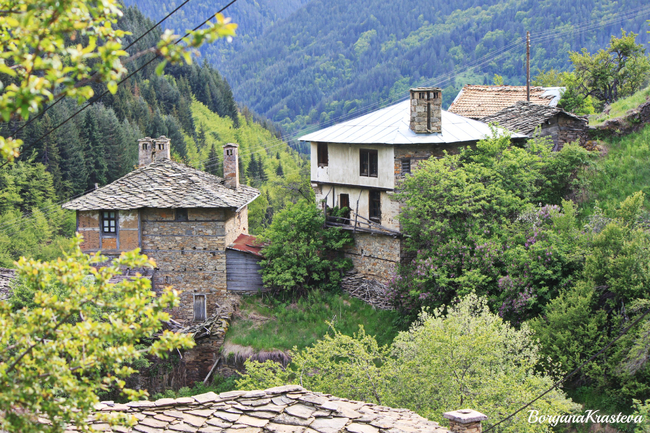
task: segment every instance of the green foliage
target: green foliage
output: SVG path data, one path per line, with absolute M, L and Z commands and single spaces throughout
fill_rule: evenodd
M 112 95 L 117 92 L 118 83 L 127 71 L 121 58 L 129 54 L 123 50 L 121 38 L 125 36 L 126 32 L 113 26 L 122 14 L 119 3 L 113 0 L 104 0 L 99 3 L 77 0 L 62 3 L 50 0 L 20 0 L 9 4 L 0 17 L 0 70 L 4 82 L 0 96 L 0 113 L 4 121 L 27 119 L 38 112 L 45 104 L 59 97 L 69 97 L 82 102 L 94 96 L 94 90 L 90 83 L 94 81 L 104 82 Z M 216 22 L 204 29 L 195 31 L 180 44 L 175 43 L 179 36 L 170 31 L 163 32 L 157 45 L 150 48 L 164 58 L 155 71 L 160 72 L 167 62 L 191 62 L 192 49 L 222 37 L 232 37 L 237 26 L 229 23 L 222 15 L 216 15 Z M 17 154 L 22 141 L 11 137 L 0 136 L 0 156 L 12 160 Z
M 629 97 L 621 98 L 609 106 L 608 110 L 589 117 L 590 125 L 598 125 L 603 123 L 607 120 L 623 116 L 630 110 L 635 109 L 645 102 L 647 102 L 650 97 L 650 87 L 647 87 L 638 91 Z
M 602 49 L 592 55 L 585 48 L 580 52 L 570 52 L 570 59 L 575 69 L 575 79 L 567 83 L 569 87 L 568 91 L 574 91 L 578 94 L 585 96 L 592 96 L 603 103 L 609 104 L 619 99 L 633 94 L 648 82 L 650 69 L 650 59 L 646 56 L 643 44 L 636 44 L 637 34 L 630 32 L 629 36 L 623 29 L 621 39 L 612 35 L 610 42 L 606 49 Z
M 176 391 L 169 389 L 153 395 L 152 400 L 157 400 L 163 398 L 175 398 L 188 397 L 209 392 L 219 393 L 231 391 L 236 389 L 235 383 L 236 379 L 236 376 L 226 377 L 217 375 L 213 377 L 212 381 L 206 385 L 202 382 L 197 382 L 191 387 L 183 387 Z
M 342 248 L 353 242 L 350 233 L 336 228 L 324 229 L 325 218 L 319 209 L 313 204 L 303 199 L 294 204 L 289 204 L 287 208 L 278 213 L 269 227 L 264 233 L 262 238 L 267 244 L 262 251 L 265 257 L 261 263 L 263 280 L 266 286 L 277 291 L 299 296 L 306 294 L 308 290 L 316 289 L 333 290 L 338 288 L 344 272 L 351 268 L 351 261 L 342 257 Z
M 294 347 L 301 349 L 314 343 L 328 333 L 332 326 L 345 335 L 352 335 L 360 325 L 381 344 L 390 344 L 396 333 L 393 323 L 397 317 L 397 312 L 376 309 L 361 300 L 342 294 L 319 291 L 310 291 L 307 295 L 293 302 L 283 301 L 274 296 L 260 295 L 244 298 L 240 307 L 240 317 L 231 324 L 226 337 L 227 343 L 251 348 L 256 351 L 290 350 Z
M 475 149 L 465 148 L 458 154 L 425 161 L 418 170 L 405 180 L 399 198 L 405 203 L 400 217 L 403 232 L 409 235 L 405 244 L 415 257 L 410 263 L 404 264 L 392 285 L 392 296 L 397 306 L 411 318 L 424 306 L 446 306 L 457 297 L 476 290 L 479 295 L 488 295 L 493 308 L 503 315 L 518 322 L 535 313 L 556 293 L 558 285 L 563 285 L 577 264 L 571 257 L 573 223 L 565 222 L 573 217 L 574 208 L 561 200 L 573 189 L 574 175 L 588 160 L 588 152 L 576 145 L 565 146 L 561 152 L 550 152 L 550 144 L 542 139 L 531 140 L 524 148 L 511 146 L 509 136 L 494 136 L 478 143 Z M 538 204 L 548 204 L 535 209 Z
M 150 280 L 143 278 L 127 279 L 115 284 L 108 282 L 112 277 L 121 273 L 120 266 L 132 267 L 155 266 L 153 262 L 135 251 L 123 254 L 108 267 L 95 268 L 95 264 L 107 260 L 99 255 L 85 256 L 78 247 L 81 238 L 76 238 L 76 248 L 62 259 L 51 262 L 39 262 L 22 258 L 18 264 L 18 276 L 26 291 L 33 293 L 36 308 L 11 311 L 9 303 L 0 300 L 0 410 L 4 414 L 0 421 L 0 428 L 10 432 L 62 431 L 69 422 L 86 432 L 90 428 L 84 421 L 98 401 L 97 393 L 114 387 L 133 400 L 145 395 L 145 391 L 130 390 L 124 387 L 124 379 L 136 371 L 127 365 L 148 355 L 164 356 L 171 349 L 192 347 L 192 342 L 188 337 L 166 331 L 154 342 L 144 348 L 137 348 L 136 344 L 160 331 L 163 322 L 170 318 L 164 310 L 178 304 L 176 293 L 166 290 L 159 296 L 152 292 Z M 47 289 L 63 285 L 68 295 L 61 298 Z M 34 423 L 33 419 L 37 416 L 46 416 L 52 425 Z M 124 422 L 126 417 L 110 417 L 106 420 L 112 424 Z
M 378 345 L 375 339 L 364 332 L 363 327 L 351 337 L 338 332 L 328 335 L 311 347 L 292 352 L 292 362 L 286 370 L 270 361 L 263 363 L 246 362 L 247 374 L 237 381 L 238 389 L 258 389 L 274 384 L 299 383 L 309 389 L 352 399 L 368 401 L 395 407 L 406 407 L 430 419 L 443 420 L 442 413 L 457 408 L 471 407 L 488 415 L 487 428 L 552 386 L 554 377 L 535 372 L 539 350 L 527 326 L 517 331 L 488 310 L 486 300 L 470 294 L 445 313 L 440 308 L 432 313 L 423 312 L 408 331 L 400 333 L 390 347 Z M 545 413 L 563 414 L 578 408 L 559 391 L 554 391 L 534 403 L 530 408 Z M 520 415 L 498 427 L 497 432 L 546 431 L 546 426 L 528 423 L 526 415 Z

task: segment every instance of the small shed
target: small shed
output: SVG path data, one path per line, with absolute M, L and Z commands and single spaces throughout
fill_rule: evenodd
M 227 291 L 246 292 L 256 292 L 264 290 L 262 279 L 260 262 L 263 258 L 261 252 L 262 246 L 258 240 L 253 236 L 245 234 L 240 234 L 233 244 L 229 245 L 226 251 L 226 264 L 227 286 Z

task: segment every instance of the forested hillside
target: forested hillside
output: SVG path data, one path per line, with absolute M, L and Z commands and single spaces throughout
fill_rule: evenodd
M 259 123 L 247 109 L 239 113 L 229 85 L 214 68 L 204 63 L 187 66 L 167 66 L 162 77 L 153 73 L 158 62 L 153 62 L 119 87 L 117 93 L 106 96 L 44 138 L 40 138 L 67 119 L 80 108 L 75 101 L 65 100 L 52 106 L 43 117 L 29 124 L 15 122 L 0 125 L 3 134 L 17 136 L 26 142 L 17 163 L 0 167 L 0 267 L 9 267 L 21 255 L 47 260 L 61 253 L 60 248 L 75 231 L 74 213 L 61 211 L 59 203 L 111 182 L 136 168 L 138 155 L 137 140 L 146 136 L 155 137 L 165 135 L 172 140 L 172 158 L 216 174 L 222 174 L 222 145 L 228 142 L 239 142 L 244 174 L 249 176 L 241 179 L 265 190 L 265 204 L 277 198 L 279 207 L 287 194 L 276 194 L 274 187 L 281 175 L 297 176 L 304 162 L 299 156 L 277 137 L 277 132 L 265 122 Z M 126 46 L 154 24 L 135 8 L 128 8 L 117 26 L 132 33 L 126 40 Z M 161 31 L 153 31 L 128 50 L 136 53 L 154 45 Z M 253 228 L 262 224 L 265 213 L 260 211 L 250 217 Z M 151 58 L 145 56 L 128 65 L 133 71 Z M 104 86 L 96 84 L 95 95 L 103 94 Z
M 592 52 L 607 45 L 611 34 L 620 35 L 621 27 L 639 34 L 638 42 L 647 43 L 647 13 L 637 12 L 647 4 L 643 0 L 613 1 L 607 0 L 564 2 L 557 0 L 542 2 L 531 0 L 464 0 L 452 2 L 437 0 L 407 0 L 399 2 L 384 2 L 377 0 L 313 0 L 283 20 L 280 15 L 269 16 L 273 24 L 264 33 L 246 27 L 247 19 L 243 19 L 239 35 L 246 43 L 237 47 L 219 67 L 232 86 L 236 98 L 254 111 L 282 124 L 289 132 L 313 123 L 322 126 L 343 116 L 361 112 L 372 104 L 403 97 L 410 86 L 425 84 L 441 84 L 445 103 L 449 104 L 464 83 L 491 84 L 494 74 L 502 75 L 506 84 L 523 84 L 525 77 L 525 33 L 530 30 L 532 36 L 531 71 L 551 69 L 568 70 L 567 52 L 584 48 Z M 207 59 L 217 61 L 224 49 L 225 41 L 203 50 Z M 194 0 L 182 9 L 193 10 L 210 9 L 206 0 Z M 232 14 L 249 7 L 245 1 L 231 6 Z M 500 57 L 494 57 L 516 42 L 520 43 Z M 271 7 L 260 1 L 260 15 Z M 138 4 L 149 4 L 151 0 L 131 0 Z M 467 70 L 468 64 L 480 64 L 476 69 Z M 298 6 L 296 1 L 283 11 Z

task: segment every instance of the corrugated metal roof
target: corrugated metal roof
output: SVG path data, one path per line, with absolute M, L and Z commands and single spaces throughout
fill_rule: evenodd
M 487 124 L 442 110 L 442 133 L 417 134 L 409 128 L 410 112 L 410 99 L 401 102 L 365 115 L 300 137 L 300 141 L 360 144 L 447 144 L 476 141 L 486 138 L 491 132 Z M 513 138 L 522 138 L 526 136 L 519 134 L 512 134 Z
M 259 242 L 255 236 L 244 234 L 240 234 L 233 244 L 229 245 L 228 249 L 252 254 L 259 257 L 263 257 L 261 251 L 264 245 Z

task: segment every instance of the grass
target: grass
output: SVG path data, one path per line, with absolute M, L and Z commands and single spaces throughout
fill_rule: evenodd
M 634 94 L 626 98 L 623 98 L 611 104 L 609 114 L 601 113 L 590 116 L 589 123 L 592 126 L 598 125 L 603 123 L 607 120 L 623 116 L 630 110 L 636 108 L 647 101 L 650 97 L 650 87 L 638 91 Z
M 614 209 L 627 197 L 640 190 L 645 193 L 645 208 L 650 210 L 650 163 L 650 125 L 645 128 L 635 133 L 619 138 L 610 138 L 607 143 L 608 153 L 597 161 L 594 167 L 588 170 L 585 176 L 589 186 L 588 202 L 583 205 L 583 209 L 593 209 L 596 200 L 604 211 L 610 211 Z
M 237 314 L 238 318 L 234 320 L 226 336 L 226 345 L 247 347 L 259 351 L 287 351 L 295 346 L 301 349 L 311 345 L 333 330 L 328 322 L 337 330 L 347 335 L 351 335 L 359 330 L 359 325 L 363 325 L 367 334 L 374 335 L 380 345 L 390 344 L 397 333 L 393 323 L 397 316 L 397 312 L 372 309 L 370 305 L 344 294 L 326 293 L 314 291 L 306 297 L 290 303 L 277 300 L 268 295 L 255 295 L 244 299 Z
M 210 384 L 204 386 L 203 382 L 196 382 L 192 388 L 188 387 L 183 387 L 176 391 L 169 389 L 161 393 L 156 393 L 149 399 L 153 401 L 163 398 L 173 398 L 188 397 L 209 392 L 221 393 L 236 389 L 235 384 L 236 376 L 226 378 L 219 376 L 215 376 Z

